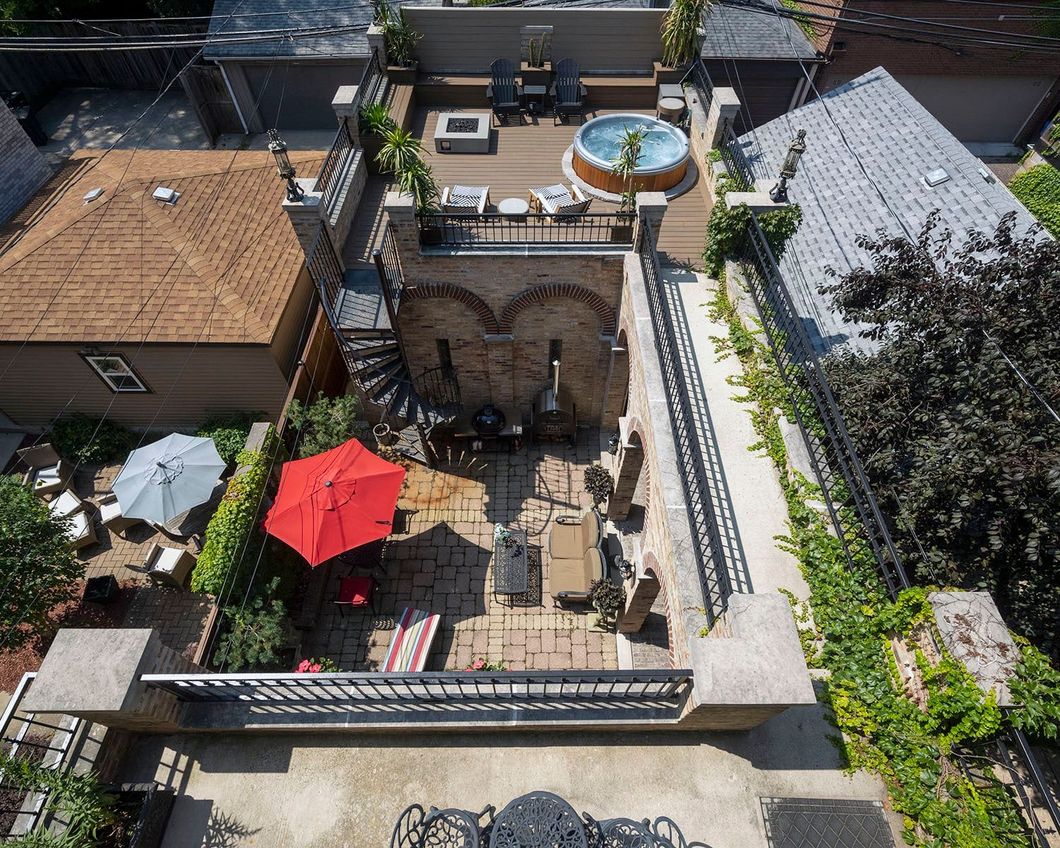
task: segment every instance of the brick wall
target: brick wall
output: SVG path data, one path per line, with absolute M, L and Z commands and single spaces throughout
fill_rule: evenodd
M 0 150 L 4 151 L 0 173 L 0 180 L 4 188 L 0 196 L 0 223 L 8 221 L 51 176 L 51 170 L 40 151 L 36 148 L 22 129 L 14 115 L 6 105 L 0 103 Z

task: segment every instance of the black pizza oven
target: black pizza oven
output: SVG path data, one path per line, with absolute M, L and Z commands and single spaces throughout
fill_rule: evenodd
M 569 439 L 573 444 L 576 432 L 576 407 L 568 392 L 560 388 L 560 363 L 558 359 L 553 363 L 553 382 L 538 395 L 533 408 L 533 438 L 546 440 L 559 439 Z

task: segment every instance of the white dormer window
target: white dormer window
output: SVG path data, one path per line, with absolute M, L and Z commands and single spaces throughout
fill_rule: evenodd
M 85 355 L 84 359 L 110 389 L 116 393 L 146 393 L 150 391 L 144 383 L 134 371 L 124 356 L 116 353 L 106 355 Z

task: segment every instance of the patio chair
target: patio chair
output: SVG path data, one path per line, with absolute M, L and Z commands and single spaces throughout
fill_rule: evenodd
M 51 444 L 46 443 L 17 451 L 17 454 L 28 470 L 24 473 L 23 482 L 31 487 L 38 495 L 49 494 L 65 487 L 73 473 L 72 466 L 60 457 Z
M 82 510 L 69 515 L 71 526 L 68 534 L 69 546 L 75 551 L 98 543 L 98 538 L 95 527 L 90 515 Z
M 582 117 L 584 113 L 584 102 L 587 95 L 587 89 L 580 79 L 580 68 L 578 62 L 573 59 L 567 58 L 559 61 L 556 66 L 556 77 L 550 89 L 550 96 L 552 100 L 554 119 L 554 125 L 564 117 L 575 115 Z
M 418 672 L 424 670 L 431 647 L 439 626 L 440 616 L 410 607 L 405 607 L 400 616 L 384 661 L 379 670 L 383 672 Z
M 124 517 L 116 495 L 112 493 L 103 496 L 98 502 L 101 524 L 111 532 L 120 536 L 133 527 L 143 523 L 143 519 Z
M 155 584 L 172 586 L 176 588 L 183 588 L 184 583 L 196 560 L 195 556 L 186 548 L 174 548 L 153 543 L 145 556 L 142 569 Z
M 581 516 L 559 515 L 549 533 L 549 571 L 550 593 L 557 602 L 585 602 L 588 598 L 588 590 L 592 581 L 607 576 L 607 564 L 602 552 L 603 536 L 603 526 L 600 517 L 593 509 Z
M 497 59 L 491 65 L 491 81 L 487 86 L 486 95 L 491 104 L 492 115 L 506 125 L 509 117 L 513 115 L 518 116 L 520 124 L 522 123 L 522 87 L 515 81 L 515 68 L 512 62 L 506 59 Z
M 576 185 L 571 184 L 569 190 L 561 184 L 529 189 L 530 198 L 529 204 L 535 211 L 544 213 L 554 216 L 577 214 L 587 212 L 591 203 L 591 198 L 587 198 Z
M 441 198 L 441 206 L 443 211 L 453 213 L 469 213 L 473 211 L 482 214 L 490 203 L 489 194 L 489 186 L 470 186 L 454 185 L 451 190 L 447 185 L 443 190 Z
M 345 616 L 353 608 L 369 608 L 375 614 L 374 590 L 377 584 L 376 580 L 370 576 L 353 576 L 340 579 L 338 597 L 334 602 Z

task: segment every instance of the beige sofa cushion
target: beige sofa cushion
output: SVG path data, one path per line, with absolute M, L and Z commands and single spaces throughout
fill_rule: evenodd
M 596 513 L 590 509 L 583 517 L 579 525 L 553 522 L 549 537 L 549 554 L 552 559 L 579 559 L 587 549 L 598 546 L 601 538 L 601 522 Z
M 550 593 L 555 596 L 561 593 L 586 595 L 592 581 L 602 576 L 604 563 L 602 554 L 599 549 L 594 547 L 585 552 L 581 558 L 553 559 L 549 564 Z

